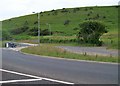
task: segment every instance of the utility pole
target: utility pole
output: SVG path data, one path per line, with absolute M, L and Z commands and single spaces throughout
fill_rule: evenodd
M 40 47 L 40 13 L 38 11 L 37 13 L 38 25 L 38 44 Z M 35 13 L 37 12 L 33 12 L 31 13 Z
M 38 14 L 38 44 L 40 47 L 40 13 L 36 13 Z

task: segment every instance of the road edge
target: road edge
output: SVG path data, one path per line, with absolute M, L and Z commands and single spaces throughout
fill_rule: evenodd
M 26 55 L 30 55 L 42 57 L 55 59 L 65 60 L 72 61 L 76 61 L 83 62 L 96 63 L 107 64 L 111 64 L 118 65 L 119 63 L 106 62 L 96 61 L 84 60 L 72 59 L 65 58 L 59 57 L 49 56 L 39 55 L 27 53 L 21 51 L 21 50 L 17 51 L 19 52 Z

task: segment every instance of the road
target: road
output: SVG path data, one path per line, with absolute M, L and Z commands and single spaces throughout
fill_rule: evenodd
M 35 76 L 44 78 L 42 82 L 44 83 L 47 82 L 47 83 L 50 81 L 45 81 L 45 79 L 51 79 L 58 80 L 58 82 L 53 82 L 55 83 L 59 83 L 59 81 L 63 81 L 78 84 L 117 84 L 118 82 L 118 65 L 116 64 L 99 63 L 91 62 L 86 62 L 70 60 L 61 59 L 51 58 L 47 58 L 40 56 L 36 56 L 23 54 L 17 51 L 10 50 L 6 49 L 3 49 L 2 54 L 2 69 L 6 70 L 13 71 L 21 73 L 33 75 Z M 3 79 L 6 80 L 9 76 L 9 74 L 5 74 L 8 72 L 4 72 L 6 73 L 3 73 Z

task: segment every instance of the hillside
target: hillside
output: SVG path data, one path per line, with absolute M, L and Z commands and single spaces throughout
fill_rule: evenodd
M 48 28 L 48 24 L 47 26 L 46 23 L 49 23 L 51 27 L 51 29 L 53 33 L 53 35 L 58 36 L 75 36 L 77 31 L 76 28 L 79 28 L 79 24 L 83 22 L 83 21 L 90 20 L 97 20 L 102 22 L 107 26 L 108 32 L 107 34 L 106 34 L 102 37 L 105 42 L 108 38 L 113 41 L 115 40 L 117 42 L 116 40 L 118 39 L 118 6 L 99 6 L 101 7 L 96 6 L 94 7 L 89 7 L 71 8 L 66 8 L 55 10 L 48 11 L 42 12 L 40 12 L 40 28 L 43 30 Z M 26 24 L 29 28 L 30 29 L 38 26 L 37 18 L 37 14 L 32 14 L 30 15 L 29 15 L 13 18 L 6 20 L 2 21 L 3 25 L 3 30 L 5 30 L 9 32 L 13 29 L 20 28 L 20 27 L 25 25 Z M 26 32 L 22 33 L 21 35 L 26 35 L 27 30 Z M 18 35 L 20 36 L 20 34 Z

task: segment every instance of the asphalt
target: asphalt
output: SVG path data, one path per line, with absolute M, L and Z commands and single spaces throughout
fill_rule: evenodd
M 24 76 L 19 75 L 10 73 L 2 72 L 2 81 L 6 81 L 15 80 L 22 80 L 24 81 L 16 82 L 18 81 L 9 83 L 6 84 L 60 84 L 61 83 L 51 82 L 53 81 L 41 80 L 37 80 L 33 81 L 35 80 L 31 81 L 25 81 L 23 80 L 28 80 L 28 79 L 32 80 L 33 79 L 37 79 L 35 78 Z M 7 83 L 3 83 L 5 84 Z
M 77 61 L 67 60 L 63 59 L 47 58 L 39 56 L 28 55 L 20 53 L 21 52 L 5 49 L 3 49 L 2 54 L 2 68 L 8 70 L 15 71 L 27 74 L 29 74 L 41 77 L 48 78 L 52 79 L 65 81 L 67 82 L 71 82 L 77 84 L 117 84 L 118 82 L 118 65 L 114 64 L 97 63 Z M 7 75 L 3 73 L 3 79 L 5 80 L 9 77 L 9 74 L 7 74 L 8 76 L 5 76 Z M 42 81 L 45 82 L 50 82 L 48 81 Z M 38 82 L 33 82 L 36 83 Z M 54 83 L 56 82 L 51 82 Z M 19 80 L 19 77 L 18 78 Z

